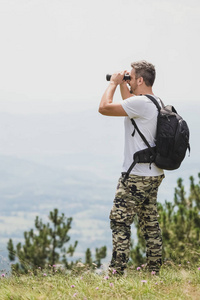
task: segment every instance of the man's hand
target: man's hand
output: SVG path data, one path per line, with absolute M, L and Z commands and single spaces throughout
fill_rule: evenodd
M 125 71 L 117 72 L 112 75 L 110 81 L 110 83 L 114 83 L 115 85 L 119 85 L 123 83 L 121 82 L 124 82 L 123 78 L 125 77 L 123 76 L 127 73 L 126 69 Z

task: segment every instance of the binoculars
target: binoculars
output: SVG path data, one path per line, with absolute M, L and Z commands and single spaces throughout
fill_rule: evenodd
M 125 74 L 123 80 L 127 81 L 125 80 L 131 80 L 131 79 L 129 74 Z M 106 76 L 106 80 L 109 81 L 110 81 L 112 75 L 108 74 Z

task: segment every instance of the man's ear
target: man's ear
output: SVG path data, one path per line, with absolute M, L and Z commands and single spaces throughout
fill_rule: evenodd
M 139 85 L 143 84 L 144 80 L 143 81 L 143 77 L 139 77 L 137 80 L 137 84 Z

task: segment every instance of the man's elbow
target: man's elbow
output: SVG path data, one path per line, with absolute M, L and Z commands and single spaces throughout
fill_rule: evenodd
M 98 110 L 99 113 L 103 115 L 106 115 L 106 108 L 100 106 Z

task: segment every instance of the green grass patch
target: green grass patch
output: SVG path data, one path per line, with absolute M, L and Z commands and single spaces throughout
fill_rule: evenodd
M 84 266 L 81 271 L 80 268 L 74 270 L 70 273 L 66 273 L 65 270 L 60 271 L 56 271 L 52 268 L 44 270 L 39 270 L 35 276 L 31 271 L 26 275 L 22 275 L 18 274 L 14 275 L 1 274 L 0 283 L 0 299 L 5 300 L 23 300 L 64 299 L 79 299 L 83 300 L 98 299 L 108 299 L 112 300 L 116 299 L 139 300 L 173 299 L 174 300 L 183 299 L 200 300 L 200 271 L 198 266 L 189 266 L 185 267 L 172 265 L 174 266 L 163 266 L 159 276 L 152 275 L 147 273 L 141 269 L 139 271 L 132 269 L 127 270 L 127 274 L 120 277 L 116 276 L 110 276 L 103 272 L 100 275 L 91 270 L 87 270 Z

